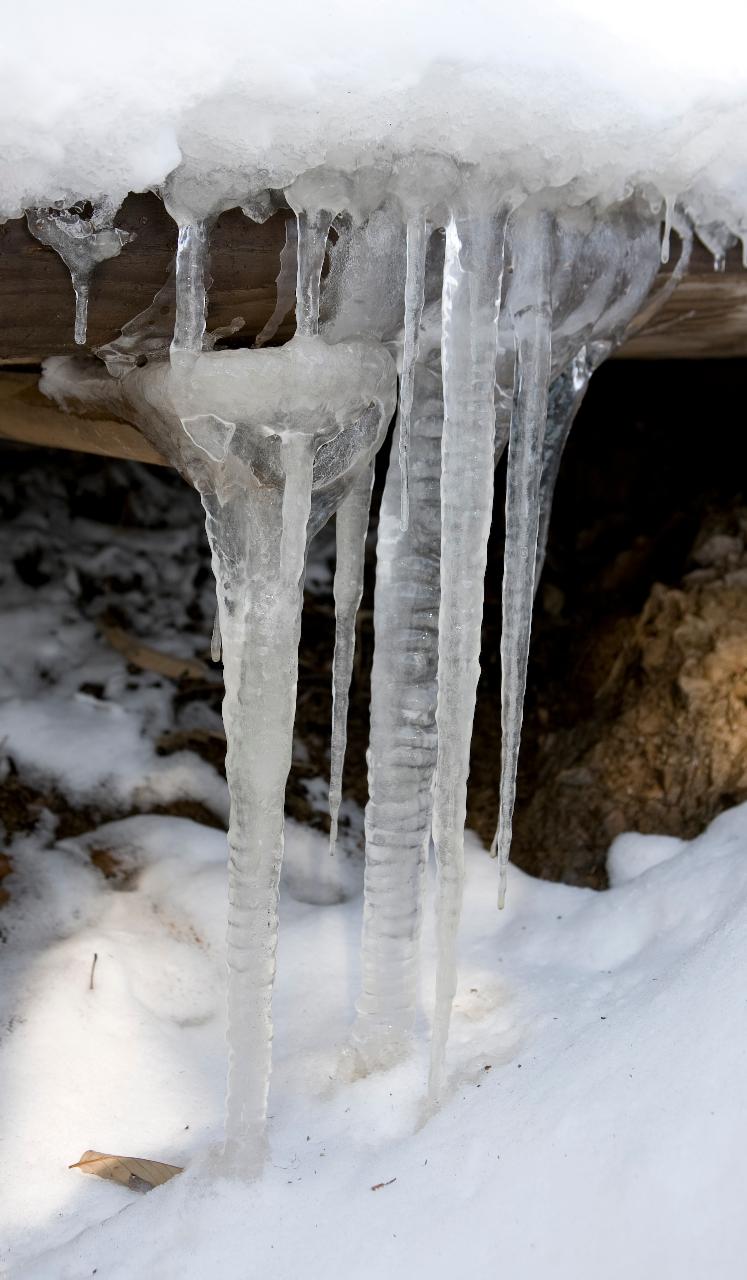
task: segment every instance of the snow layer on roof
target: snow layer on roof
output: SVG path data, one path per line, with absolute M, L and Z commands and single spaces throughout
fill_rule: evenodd
M 114 197 L 160 184 L 181 160 L 215 190 L 283 186 L 302 170 L 329 161 L 346 168 L 427 147 L 476 163 L 522 189 L 576 183 L 579 198 L 614 198 L 630 184 L 651 182 L 664 197 L 688 194 L 702 219 L 719 218 L 740 229 L 747 185 L 747 65 L 744 60 L 747 10 L 739 0 L 713 0 L 706 13 L 693 3 L 595 0 L 414 0 L 330 0 L 322 9 L 303 0 L 287 0 L 283 6 L 217 0 L 209 6 L 193 0 L 133 1 L 124 8 L 83 1 L 74 8 L 39 0 L 32 10 L 17 6 L 4 15 L 0 59 L 0 213 L 15 214 L 28 205 L 105 193 Z

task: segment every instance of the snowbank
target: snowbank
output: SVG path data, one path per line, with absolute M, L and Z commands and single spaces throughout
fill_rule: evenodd
M 742 1274 L 747 1041 L 741 975 L 747 962 L 747 805 L 718 818 L 701 837 L 676 849 L 654 837 L 623 837 L 612 850 L 618 886 L 602 893 L 541 882 L 511 870 L 510 913 L 496 913 L 494 864 L 470 841 L 460 975 L 449 1055 L 450 1091 L 441 1113 L 423 1123 L 424 1059 L 351 1083 L 342 1053 L 357 984 L 360 899 L 314 908 L 283 894 L 268 1168 L 259 1183 L 246 1186 L 209 1178 L 210 1149 L 220 1141 L 224 1095 L 223 943 L 225 837 L 181 818 L 134 817 L 50 849 L 29 838 L 12 850 L 17 871 L 4 917 L 2 1024 L 4 1171 L 0 1232 L 12 1276 L 61 1280 L 83 1276 L 235 1277 L 454 1276 L 468 1263 L 471 1274 L 529 1278 L 736 1277 Z M 145 1198 L 66 1168 L 88 1147 L 191 1165 L 185 1174 Z M 327 856 L 322 838 L 290 824 L 288 862 Z M 90 847 L 107 847 L 127 874 L 124 888 L 104 879 L 88 860 Z M 425 973 L 433 973 L 432 937 L 427 935 Z M 89 986 L 93 953 L 98 955 L 93 991 Z

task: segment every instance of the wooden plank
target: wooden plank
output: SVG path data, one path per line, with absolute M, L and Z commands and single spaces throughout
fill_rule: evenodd
M 39 363 L 45 356 L 80 352 L 73 339 L 74 296 L 68 270 L 55 252 L 32 238 L 23 219 L 0 224 L 0 360 L 9 363 Z M 148 307 L 167 277 L 176 244 L 176 226 L 155 194 L 129 195 L 117 217 L 117 225 L 136 234 L 117 257 L 100 264 L 93 276 L 89 302 L 88 345 L 90 350 L 114 339 L 126 322 Z M 255 224 L 235 208 L 218 218 L 211 239 L 210 329 L 224 327 L 241 314 L 246 323 L 236 338 L 249 341 L 260 331 L 274 308 L 279 255 L 285 241 L 285 212 L 278 213 L 263 224 Z M 293 317 L 279 336 L 289 336 L 293 329 Z
M 618 354 L 621 358 L 669 359 L 747 357 L 747 272 L 740 267 L 741 274 L 689 274 L 678 286 L 675 292 L 662 309 L 640 333 L 625 344 Z
M 24 219 L 0 224 L 0 363 L 37 364 L 47 355 L 72 353 L 74 300 L 68 271 L 54 251 L 38 243 L 29 233 Z M 728 253 L 725 273 L 715 273 L 709 251 L 696 242 L 689 275 L 648 328 L 636 336 L 620 354 L 630 358 L 687 358 L 747 355 L 747 272 L 742 270 L 739 250 Z M 101 264 L 94 275 L 89 308 L 89 349 L 113 340 L 126 322 L 148 306 L 166 278 L 176 242 L 176 227 L 155 194 L 129 195 L 117 218 L 118 225 L 137 234 L 118 257 Z M 211 272 L 214 280 L 209 297 L 209 328 L 224 327 L 240 314 L 246 322 L 235 340 L 250 344 L 273 310 L 280 251 L 284 245 L 286 212 L 280 212 L 263 224 L 255 224 L 235 208 L 218 218 L 211 239 Z M 294 328 L 291 315 L 277 336 L 288 337 Z
M 58 409 L 38 390 L 36 374 L 3 371 L 0 375 L 0 438 L 27 444 L 61 448 L 168 466 L 165 460 L 134 427 L 125 423 L 94 417 L 90 418 L 65 413 Z

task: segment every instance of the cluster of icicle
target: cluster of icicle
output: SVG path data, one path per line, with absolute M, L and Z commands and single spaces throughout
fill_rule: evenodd
M 334 699 L 330 791 L 333 848 L 337 837 L 349 688 L 375 457 L 397 408 L 394 445 L 383 497 L 378 538 L 361 987 L 351 1042 L 360 1071 L 388 1064 L 406 1051 L 414 1026 L 424 868 L 432 840 L 437 866 L 437 969 L 428 1098 L 435 1103 L 444 1089 L 446 1044 L 456 980 L 456 940 L 462 900 L 467 777 L 479 664 L 483 595 L 496 463 L 508 448 L 503 596 L 500 810 L 493 851 L 498 857 L 500 905 L 505 893 L 534 592 L 544 555 L 553 491 L 568 433 L 593 371 L 628 334 L 647 303 L 661 258 L 660 210 L 636 194 L 612 208 L 574 207 L 571 189 L 522 197 L 436 156 L 418 156 L 387 171 L 309 172 L 283 194 L 291 209 L 275 314 L 253 349 L 213 350 L 216 335 L 205 334 L 210 225 L 223 204 L 191 208 L 177 177 L 164 196 L 179 224 L 173 334 L 153 328 L 162 297 L 99 354 L 107 364 L 49 361 L 42 386 L 62 403 L 104 406 L 137 424 L 197 487 L 204 505 L 219 600 L 212 651 L 224 657 L 228 780 L 231 794 L 228 933 L 229 1071 L 225 1157 L 227 1170 L 252 1176 L 262 1165 L 271 1059 L 271 998 L 275 969 L 285 786 L 291 760 L 304 573 L 308 542 L 334 511 L 336 520 Z M 295 274 L 296 336 L 282 347 L 267 347 L 294 294 L 290 274 Z M 278 193 L 254 200 L 245 212 L 262 219 L 279 206 Z M 667 293 L 687 263 L 690 237 L 679 225 L 683 248 Z

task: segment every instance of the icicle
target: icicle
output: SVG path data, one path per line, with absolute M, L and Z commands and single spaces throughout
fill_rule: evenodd
M 501 652 L 502 670 L 502 739 L 499 824 L 492 851 L 500 858 L 499 907 L 505 902 L 506 870 L 510 850 L 515 790 L 530 637 L 540 510 L 540 487 L 551 363 L 552 314 L 550 305 L 551 221 L 548 214 L 532 210 L 519 220 L 514 241 L 514 274 L 512 282 L 512 315 L 516 345 L 517 383 L 514 413 L 510 429 L 506 497 L 506 536 L 504 562 Z
M 188 369 L 202 350 L 206 323 L 206 280 L 209 243 L 208 222 L 203 220 L 179 224 L 176 264 L 176 314 L 171 353 L 172 364 Z
M 118 255 L 123 246 L 135 236 L 111 225 L 116 211 L 108 201 L 104 200 L 93 204 L 90 216 L 86 217 L 75 208 L 65 210 L 51 209 L 37 209 L 27 212 L 27 223 L 30 231 L 38 240 L 56 251 L 69 269 L 76 299 L 74 338 L 77 345 L 84 345 L 86 341 L 90 282 L 96 266 L 101 262 Z
M 415 364 L 417 359 L 419 332 L 424 302 L 426 252 L 427 248 L 427 227 L 425 214 L 408 218 L 406 230 L 407 260 L 405 290 L 404 332 L 399 405 L 399 462 L 402 475 L 401 492 L 401 523 L 403 531 L 407 529 L 409 520 L 409 475 L 410 423 L 412 407 Z
M 275 967 L 278 885 L 282 858 L 285 786 L 291 762 L 303 583 L 307 538 L 328 519 L 356 481 L 359 469 L 369 467 L 396 406 L 396 368 L 387 351 L 376 342 L 356 340 L 329 345 L 322 339 L 297 337 L 281 348 L 208 352 L 197 356 L 187 378 L 164 359 L 133 367 L 119 377 L 59 360 L 46 386 L 70 404 L 100 404 L 137 425 L 194 484 L 202 496 L 217 588 L 225 688 L 223 709 L 227 743 L 226 770 L 230 793 L 228 962 L 229 1066 L 225 1167 L 245 1177 L 258 1172 L 262 1162 L 272 1040 L 271 998 Z
M 280 570 L 283 581 L 292 585 L 303 576 L 306 544 L 306 533 L 310 511 L 313 462 L 316 445 L 312 434 L 292 433 L 283 439 L 282 451 L 285 479 L 283 496 L 282 529 L 280 552 Z
M 362 987 L 351 1041 L 365 1069 L 390 1064 L 404 1049 L 415 1022 L 424 869 L 431 833 L 432 788 L 437 746 L 435 717 L 437 690 L 440 524 L 440 479 L 443 406 L 440 372 L 419 362 L 415 367 L 412 432 L 410 525 L 403 531 L 400 522 L 402 480 L 394 438 L 379 520 L 374 615 L 375 644 L 371 681 L 371 728 L 368 758 L 369 800 L 366 810 L 366 854 L 362 948 Z
M 227 740 L 226 770 L 231 800 L 229 832 L 228 1003 L 229 1064 L 225 1154 L 227 1169 L 251 1177 L 262 1166 L 272 1040 L 271 1003 L 278 929 L 278 889 L 283 850 L 283 817 L 285 786 L 291 760 L 307 525 L 311 502 L 314 437 L 299 435 L 283 440 L 281 455 L 286 475 L 282 494 L 269 486 L 255 491 L 250 502 L 242 490 L 226 502 L 204 497 L 208 532 L 218 584 L 226 694 L 223 709 Z
M 297 264 L 296 331 L 299 336 L 313 336 L 318 335 L 320 286 L 330 228 L 335 217 L 342 209 L 348 207 L 351 196 L 351 182 L 345 175 L 335 170 L 321 168 L 302 175 L 284 193 L 297 218 Z
M 670 244 L 672 224 L 672 213 L 675 206 L 676 200 L 668 195 L 664 198 L 665 213 L 664 216 L 664 222 L 661 245 L 661 253 L 660 260 L 662 265 L 666 265 L 669 261 L 670 255 Z
M 90 286 L 90 274 L 71 270 L 71 277 L 76 301 L 75 310 L 74 333 L 74 340 L 77 345 L 85 345 L 87 332 L 88 307 Z
M 333 667 L 333 702 L 329 796 L 330 818 L 330 855 L 335 856 L 337 840 L 339 812 L 342 796 L 342 781 L 347 739 L 347 721 L 355 642 L 355 624 L 363 588 L 365 549 L 374 472 L 373 463 L 360 471 L 352 488 L 338 508 L 336 518 L 336 563 L 334 585 L 336 628 Z
M 287 218 L 285 225 L 285 243 L 280 255 L 280 268 L 276 280 L 276 302 L 272 314 L 255 340 L 255 347 L 260 348 L 273 338 L 296 300 L 297 278 L 298 237 L 297 222 L 296 218 Z
M 592 372 L 592 366 L 584 346 L 567 369 L 552 382 L 548 397 L 547 423 L 543 448 L 539 502 L 540 509 L 535 566 L 534 591 L 535 595 L 544 566 L 553 499 L 563 453 L 573 424 L 588 387 Z
M 438 700 L 437 704 L 438 748 L 433 810 L 433 834 L 438 870 L 437 909 L 437 966 L 429 1086 L 430 1100 L 437 1101 L 442 1089 L 445 1052 L 456 980 L 456 938 L 462 900 L 467 781 L 473 716 L 478 678 L 485 566 L 492 509 L 495 420 L 494 393 L 506 212 L 491 213 L 484 195 L 451 216 L 446 232 L 442 309 L 442 347 L 444 410 L 441 489 L 441 594 L 439 620 Z
M 737 242 L 737 237 L 723 224 L 712 222 L 706 224 L 698 223 L 696 228 L 698 236 L 702 242 L 711 253 L 713 258 L 713 270 L 718 273 L 724 273 L 726 265 L 726 254 Z
M 220 615 L 219 608 L 216 608 L 211 638 L 211 646 L 210 646 L 211 660 L 215 663 L 221 662 L 222 648 L 222 644 L 220 626 Z
M 299 335 L 314 336 L 319 332 L 319 304 L 321 275 L 325 259 L 327 240 L 334 214 L 327 210 L 316 210 L 312 212 L 302 210 L 297 213 L 297 233 L 298 237 L 297 270 L 296 330 Z

